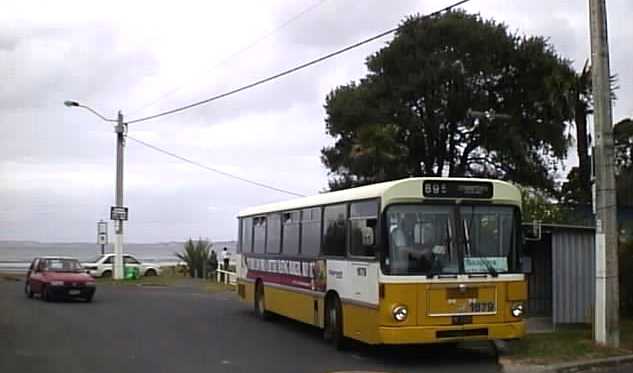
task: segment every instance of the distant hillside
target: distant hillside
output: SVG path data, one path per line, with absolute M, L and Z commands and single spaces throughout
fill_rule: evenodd
M 12 241 L 6 240 L 0 242 L 0 261 L 30 261 L 33 257 L 45 255 L 60 255 L 76 257 L 82 260 L 90 259 L 100 254 L 101 248 L 95 243 L 78 242 L 60 243 L 51 243 L 31 241 Z M 183 251 L 184 240 L 183 242 L 134 243 L 128 243 L 124 244 L 125 252 L 135 255 L 142 259 L 159 260 L 174 259 L 175 253 Z M 234 252 L 236 247 L 236 241 L 217 241 L 213 243 L 213 249 L 219 251 L 226 247 L 229 251 Z M 112 243 L 105 247 L 105 252 L 112 252 L 113 247 Z

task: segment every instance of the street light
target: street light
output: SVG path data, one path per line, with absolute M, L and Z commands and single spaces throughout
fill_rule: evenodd
M 127 209 L 123 207 L 123 171 L 124 149 L 124 138 L 127 126 L 123 121 L 123 114 L 119 111 L 116 120 L 107 118 L 88 106 L 79 103 L 75 101 L 66 100 L 63 104 L 68 107 L 79 107 L 89 111 L 104 121 L 109 122 L 116 122 L 115 131 L 117 138 L 116 182 L 116 188 L 115 205 L 111 210 L 111 218 L 115 223 L 115 237 L 114 254 L 113 279 L 124 279 L 123 268 L 123 221 L 127 220 Z

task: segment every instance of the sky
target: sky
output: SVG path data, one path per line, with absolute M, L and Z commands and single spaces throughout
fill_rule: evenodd
M 424 14 L 451 4 L 451 0 L 372 0 L 160 1 L 3 1 L 0 17 L 0 212 L 0 240 L 74 241 L 96 242 L 96 221 L 109 218 L 109 210 L 114 200 L 115 166 L 115 137 L 111 123 L 104 122 L 86 110 L 64 107 L 64 100 L 76 100 L 113 119 L 120 109 L 128 121 L 210 97 L 273 74 L 396 26 L 409 14 Z M 210 167 L 302 194 L 315 194 L 327 188 L 328 175 L 320 160 L 320 149 L 334 142 L 325 132 L 324 97 L 334 88 L 365 76 L 365 58 L 385 46 L 391 37 L 384 38 L 289 76 L 224 99 L 174 115 L 129 125 L 129 135 Z M 227 241 L 236 238 L 238 211 L 250 206 L 293 198 L 196 167 L 128 140 L 125 149 L 125 202 L 130 214 L 125 230 L 127 242 L 181 241 L 193 236 Z M 505 23 L 520 34 L 546 36 L 561 55 L 574 61 L 578 70 L 589 56 L 588 0 L 473 0 L 462 8 Z M 609 0 L 608 5 L 611 70 L 618 78 L 618 98 L 613 111 L 614 121 L 633 116 L 632 26 L 633 2 L 629 0 Z M 567 167 L 577 164 L 573 148 L 566 163 Z

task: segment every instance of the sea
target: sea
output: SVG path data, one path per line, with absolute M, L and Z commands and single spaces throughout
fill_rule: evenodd
M 48 243 L 32 241 L 0 241 L 0 272 L 7 272 L 18 273 L 25 272 L 33 258 L 40 256 L 56 255 L 74 257 L 83 262 L 96 258 L 101 254 L 101 246 L 94 243 L 77 242 L 73 243 Z M 158 243 L 124 243 L 124 252 L 133 255 L 142 261 L 155 263 L 162 266 L 174 265 L 181 262 L 176 255 L 184 250 L 184 242 L 162 242 Z M 219 253 L 225 247 L 233 254 L 237 245 L 235 241 L 215 241 L 212 249 Z M 104 246 L 104 252 L 109 253 L 113 251 L 113 244 Z

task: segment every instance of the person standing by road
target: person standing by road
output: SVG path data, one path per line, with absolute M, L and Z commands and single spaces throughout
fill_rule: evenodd
M 225 271 L 228 271 L 229 267 L 230 258 L 230 254 L 227 249 L 227 247 L 224 247 L 222 252 L 223 268 L 221 268 Z M 224 274 L 222 274 L 222 281 L 224 281 Z

